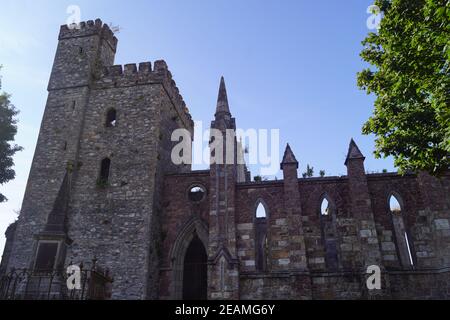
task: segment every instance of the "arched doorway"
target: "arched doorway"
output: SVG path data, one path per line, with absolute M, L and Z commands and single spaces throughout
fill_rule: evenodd
M 206 251 L 202 242 L 195 233 L 186 251 L 183 267 L 183 300 L 207 300 L 207 256 Z

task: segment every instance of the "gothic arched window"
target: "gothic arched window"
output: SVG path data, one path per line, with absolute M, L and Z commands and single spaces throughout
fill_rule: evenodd
M 264 206 L 260 201 L 257 206 L 256 213 L 256 218 L 265 218 L 267 217 L 266 210 Z
M 397 194 L 391 193 L 388 200 L 389 209 L 391 216 L 395 237 L 396 244 L 397 248 L 397 252 L 400 262 L 403 267 L 408 268 L 414 266 L 414 263 L 412 247 L 412 243 L 409 237 L 407 229 L 404 221 L 403 214 L 403 208 L 402 201 L 401 197 Z
M 255 258 L 255 262 L 256 270 L 261 271 L 266 271 L 267 269 L 268 248 L 267 229 L 267 222 L 268 216 L 266 207 L 262 200 L 258 200 L 255 207 Z
M 330 205 L 328 199 L 325 197 L 324 197 L 321 204 L 321 215 L 329 215 L 330 211 L 330 207 L 329 207 Z
M 320 208 L 320 221 L 321 227 L 322 239 L 324 246 L 325 260 L 327 269 L 332 270 L 338 269 L 338 238 L 336 224 L 336 216 L 333 203 L 326 194 L 321 197 Z
M 401 214 L 401 206 L 397 198 L 392 194 L 390 197 L 389 201 L 389 205 L 391 213 L 397 214 Z

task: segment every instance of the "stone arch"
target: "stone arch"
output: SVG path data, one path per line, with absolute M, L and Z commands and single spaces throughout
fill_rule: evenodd
M 201 241 L 207 253 L 208 251 L 208 239 L 209 235 L 207 225 L 198 217 L 193 217 L 188 221 L 187 221 L 180 231 L 172 247 L 170 256 L 172 264 L 172 278 L 171 291 L 172 299 L 176 299 L 178 300 L 182 299 L 183 291 L 183 282 L 184 260 L 186 252 L 191 242 L 196 234 Z
M 336 212 L 336 205 L 334 201 L 329 194 L 325 192 L 319 197 L 318 212 L 320 219 L 321 235 L 324 248 L 325 260 L 326 266 L 328 270 L 333 271 L 337 270 L 339 267 L 339 244 L 337 231 Z M 327 206 L 325 207 L 325 203 Z
M 395 242 L 398 259 L 400 263 L 403 268 L 408 269 L 414 267 L 415 263 L 415 256 L 413 246 L 412 238 L 410 234 L 409 230 L 404 218 L 405 216 L 405 204 L 402 197 L 399 193 L 395 191 L 391 191 L 388 195 L 386 203 L 391 219 Z

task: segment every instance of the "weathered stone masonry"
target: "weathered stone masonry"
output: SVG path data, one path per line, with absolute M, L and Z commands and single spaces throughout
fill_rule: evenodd
M 401 176 L 395 173 L 365 174 L 364 157 L 352 139 L 346 160 L 347 176 L 298 179 L 299 163 L 288 144 L 281 165 L 283 180 L 251 182 L 246 167 L 240 164 L 211 164 L 210 170 L 192 171 L 188 164 L 174 165 L 170 158 L 172 148 L 171 133 L 179 127 L 193 132 L 193 122 L 165 62 L 160 61 L 114 66 L 117 40 L 106 24 L 97 20 L 82 23 L 79 30 L 61 26 L 58 46 L 48 88 L 49 93 L 19 219 L 6 232 L 7 241 L 0 266 L 0 274 L 14 268 L 37 268 L 46 243 L 54 246 L 54 259 L 48 260 L 50 269 L 95 258 L 114 275 L 112 297 L 116 299 L 171 299 L 194 298 L 225 299 L 295 299 L 450 298 L 450 174 L 436 179 L 424 173 Z M 236 128 L 236 120 L 231 115 L 224 79 L 220 84 L 216 111 L 210 127 L 223 131 Z M 368 290 L 366 286 L 366 267 L 376 264 L 382 269 L 382 290 Z M 255 216 L 259 206 L 265 208 L 265 216 Z M 400 204 L 398 208 L 392 208 L 392 198 Z M 234 154 L 241 145 L 235 141 Z

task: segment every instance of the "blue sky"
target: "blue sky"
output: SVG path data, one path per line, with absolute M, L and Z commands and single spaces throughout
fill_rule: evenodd
M 288 141 L 300 163 L 299 175 L 308 163 L 314 166 L 316 173 L 322 168 L 330 175 L 342 175 L 346 173 L 344 162 L 350 138 L 353 137 L 366 157 L 366 171 L 394 170 L 392 159 L 373 159 L 374 137 L 361 135 L 361 126 L 373 111 L 373 98 L 356 88 L 356 73 L 366 66 L 359 57 L 361 41 L 369 31 L 365 22 L 369 16 L 366 11 L 372 0 L 262 1 L 213 0 L 171 1 L 19 1 L 1 0 L 0 23 L 0 57 L 3 90 L 12 94 L 12 101 L 20 111 L 17 142 L 26 149 L 15 156 L 16 179 L 0 187 L 1 192 L 9 198 L 8 202 L 0 204 L 0 253 L 4 245 L 3 232 L 16 217 L 14 211 L 20 208 L 32 159 L 47 95 L 46 88 L 57 44 L 59 26 L 65 23 L 68 16 L 66 10 L 69 5 L 79 5 L 82 20 L 100 18 L 105 22 L 121 26 L 116 64 L 150 61 L 165 59 L 195 120 L 202 120 L 207 126 L 213 117 L 220 76 L 225 76 L 231 111 L 236 118 L 238 127 L 264 129 L 279 128 L 282 150 Z

